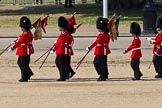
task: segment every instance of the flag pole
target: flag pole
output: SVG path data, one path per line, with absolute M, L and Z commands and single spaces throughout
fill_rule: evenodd
M 37 59 L 33 62 L 35 63 L 41 59 L 44 55 L 51 51 L 52 48 L 49 49 Z
M 47 55 L 43 61 L 40 67 L 39 68 L 40 70 L 48 57 L 50 53 L 50 50 Z
M 88 54 L 91 50 L 87 51 L 86 53 L 82 58 L 77 64 L 76 71 L 78 69 L 80 65 Z
M 0 52 L 0 56 L 1 55 L 6 51 L 9 49 L 7 48 L 9 48 L 13 45 L 11 44 L 10 44 Z M 17 38 L 15 41 L 14 39 L 14 42 L 18 40 Z

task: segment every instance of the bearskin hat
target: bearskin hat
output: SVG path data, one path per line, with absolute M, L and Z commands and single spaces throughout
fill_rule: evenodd
M 162 28 L 162 15 L 161 15 L 157 17 L 156 24 L 156 28 Z
M 20 27 L 28 30 L 31 29 L 31 22 L 29 18 L 25 16 L 23 16 L 22 18 L 21 16 L 20 23 L 19 27 L 20 25 Z
M 130 28 L 130 32 L 131 34 L 135 34 L 136 36 L 140 36 L 141 34 L 141 29 L 139 24 L 135 22 L 133 22 L 132 24 L 131 22 Z
M 58 26 L 64 28 L 66 31 L 68 28 L 68 22 L 66 18 L 62 16 L 60 16 L 58 20 Z
M 101 29 L 106 32 L 110 32 L 109 31 L 107 26 L 108 20 L 107 18 L 99 17 L 96 22 L 96 27 L 97 29 Z

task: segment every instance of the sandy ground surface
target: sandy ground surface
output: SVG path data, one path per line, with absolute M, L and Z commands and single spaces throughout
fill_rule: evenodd
M 21 83 L 17 81 L 20 77 L 20 71 L 16 63 L 17 58 L 14 53 L 15 52 L 9 53 L 5 52 L 4 54 L 0 56 L 1 65 L 0 66 L 0 108 L 59 108 L 161 108 L 162 106 L 161 100 L 162 96 L 162 79 L 154 79 L 155 72 L 153 66 L 149 69 L 148 68 L 152 57 L 151 48 L 152 46 L 148 44 L 145 38 L 141 38 L 142 42 L 142 48 L 143 56 L 141 60 L 141 65 L 140 65 L 143 76 L 140 81 L 132 81 L 133 73 L 130 67 L 129 63 L 130 59 L 129 57 L 130 53 L 126 55 L 122 55 L 122 51 L 129 45 L 132 38 L 120 38 L 114 43 L 111 42 L 110 46 L 112 53 L 108 57 L 109 71 L 110 75 L 108 80 L 104 82 L 97 82 L 96 80 L 98 77 L 97 73 L 96 73 L 92 63 L 94 55 L 92 50 L 81 65 L 78 70 L 75 70 L 77 62 L 81 59 L 86 52 L 84 49 L 95 39 L 93 38 L 76 38 L 74 46 L 75 54 L 72 58 L 72 68 L 76 71 L 76 75 L 71 79 L 65 82 L 57 82 L 56 80 L 59 76 L 58 71 L 54 63 L 55 55 L 50 55 L 43 67 L 39 71 L 39 67 L 42 63 L 43 59 L 36 63 L 32 63 L 40 56 L 54 43 L 55 39 L 42 39 L 42 41 L 34 41 L 35 50 L 36 50 L 35 54 L 31 56 L 31 67 L 34 73 L 30 81 L 26 83 Z M 12 38 L 1 38 L 1 45 L 0 49 L 2 50 L 7 44 L 13 40 Z

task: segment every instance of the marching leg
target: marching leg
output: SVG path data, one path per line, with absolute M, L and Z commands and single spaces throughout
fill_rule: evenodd
M 156 62 L 157 74 L 155 77 L 156 78 L 162 78 L 162 56 L 156 56 Z
M 57 67 L 59 71 L 60 77 L 57 81 L 66 81 L 66 75 L 67 77 L 66 73 L 66 69 L 65 65 L 66 67 L 65 60 L 65 55 L 57 55 L 56 58 L 55 62 Z
M 95 56 L 94 61 L 94 66 L 99 76 L 100 77 L 96 80 L 99 81 L 106 81 L 104 80 L 108 79 L 108 74 L 107 61 L 107 54 L 106 56 L 104 55 L 97 55 L 99 56 Z
M 100 76 L 98 80 L 96 81 L 106 81 L 107 78 L 108 80 L 108 74 L 107 61 L 107 55 L 101 55 L 100 57 L 99 55 L 100 67 Z
M 158 73 L 157 61 L 156 58 L 157 58 L 156 55 L 153 55 L 153 62 L 156 73 Z
M 95 56 L 93 63 L 96 71 L 99 76 L 101 73 L 100 60 L 99 56 Z
M 140 80 L 141 76 L 143 76 L 143 75 L 140 70 L 139 67 L 139 58 L 133 58 L 135 59 L 131 59 L 131 64 L 130 64 L 134 72 L 134 78 L 131 79 L 133 80 Z
M 19 56 L 18 59 L 18 66 L 20 67 L 21 73 L 21 79 L 18 81 L 23 82 L 27 82 L 29 78 L 28 73 L 28 68 L 29 64 L 26 62 L 28 62 L 26 56 Z

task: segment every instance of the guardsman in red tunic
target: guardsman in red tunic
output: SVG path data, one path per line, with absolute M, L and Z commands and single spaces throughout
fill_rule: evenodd
M 132 24 L 131 22 L 130 29 L 130 33 L 132 34 L 133 38 L 132 44 L 122 53 L 124 54 L 128 53 L 131 49 L 132 51 L 132 53 L 130 57 L 131 57 L 131 61 L 130 64 L 134 72 L 134 78 L 131 79 L 134 80 L 140 80 L 141 76 L 143 76 L 143 75 L 140 70 L 139 66 L 140 64 L 140 58 L 142 57 L 141 48 L 140 49 L 141 45 L 141 41 L 139 37 L 141 34 L 141 29 L 139 24 L 135 22 L 133 22 Z
M 107 78 L 108 80 L 108 73 L 109 75 L 108 71 L 107 60 L 107 55 L 110 54 L 109 44 L 110 40 L 109 31 L 107 27 L 107 25 L 108 19 L 100 17 L 99 17 L 96 22 L 96 28 L 98 29 L 99 33 L 95 41 L 87 48 L 85 49 L 90 50 L 95 47 L 94 55 L 95 55 L 93 63 L 96 70 L 99 76 L 100 77 L 96 80 L 99 81 L 106 81 Z
M 31 26 L 31 22 L 29 18 L 25 16 L 23 16 L 22 18 L 21 16 L 20 22 L 20 26 L 23 32 L 18 39 L 8 51 L 14 51 L 12 50 L 16 49 L 16 54 L 18 57 L 18 58 L 17 62 L 19 67 L 21 71 L 21 79 L 18 81 L 23 82 L 27 82 L 33 74 L 33 73 L 29 66 L 30 62 L 30 55 L 34 53 L 34 49 L 32 43 L 33 39 L 33 35 L 31 31 L 30 32 Z
M 68 47 L 69 47 L 68 43 L 69 33 L 67 32 L 68 26 L 68 22 L 65 18 L 61 16 L 60 18 L 59 16 L 58 23 L 59 29 L 61 32 L 57 39 L 56 43 L 54 45 L 53 49 L 51 51 L 52 54 L 52 51 L 56 51 L 56 57 L 55 62 L 57 67 L 59 71 L 60 77 L 60 78 L 56 80 L 59 81 L 66 81 L 68 75 L 67 74 L 67 69 L 66 71 L 67 65 L 67 61 L 66 59 L 68 55 Z
M 155 69 L 155 70 L 157 74 L 156 76 L 155 74 L 155 78 L 162 78 L 162 44 L 161 46 L 162 42 L 162 16 L 159 16 L 156 21 L 156 29 L 158 33 L 157 34 L 155 38 L 151 40 L 151 43 L 154 44 L 153 51 L 154 56 L 153 57 L 153 62 Z

